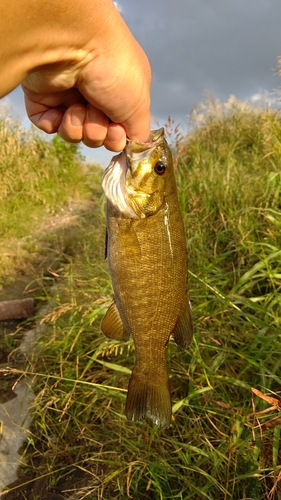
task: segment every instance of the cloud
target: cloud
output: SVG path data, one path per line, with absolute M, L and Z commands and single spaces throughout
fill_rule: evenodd
M 159 117 L 165 119 L 168 115 L 181 117 L 184 122 L 191 108 L 200 101 L 206 90 L 225 101 L 234 93 L 241 101 L 259 92 L 262 87 L 270 92 L 280 84 L 281 79 L 276 76 L 277 58 L 281 53 L 281 33 L 280 29 L 281 5 L 280 0 L 272 0 L 269 7 L 268 0 L 215 0 L 210 1 L 206 0 L 145 0 L 132 6 L 131 0 L 121 0 L 124 11 L 124 18 L 148 55 L 151 62 L 153 74 L 152 91 L 152 112 Z

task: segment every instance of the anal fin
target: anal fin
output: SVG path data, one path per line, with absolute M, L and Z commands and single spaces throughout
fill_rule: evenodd
M 180 313 L 172 333 L 175 341 L 182 349 L 186 349 L 190 343 L 192 339 L 193 335 L 193 322 L 192 318 L 191 305 L 188 292 L 187 291 L 181 308 Z
M 119 313 L 115 302 L 113 301 L 110 306 L 107 312 L 102 321 L 101 325 L 101 329 L 105 336 L 109 338 L 122 341 L 126 341 L 130 338 L 130 334 L 126 331 L 124 327 Z

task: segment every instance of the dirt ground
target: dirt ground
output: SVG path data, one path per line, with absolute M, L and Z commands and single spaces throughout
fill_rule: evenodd
M 10 320 L 0 321 L 0 404 L 4 404 L 16 398 L 16 394 L 13 389 L 19 377 L 9 371 L 14 368 L 19 369 L 25 368 L 26 363 L 26 357 L 20 352 L 19 347 L 26 331 L 34 328 L 35 320 L 32 318 L 23 321 L 17 320 Z M 13 280 L 11 279 L 9 284 L 3 287 L 0 292 L 0 301 L 12 300 L 33 297 L 35 300 L 35 315 L 42 304 L 36 302 L 36 296 L 40 296 L 40 277 L 47 274 L 50 262 L 45 258 L 40 258 L 28 263 L 26 273 L 22 272 Z M 54 500 L 64 498 L 63 496 L 59 495 L 54 491 L 50 492 L 46 490 L 46 479 L 34 481 L 36 474 L 27 463 L 27 467 L 18 469 L 18 479 L 13 483 L 7 486 L 10 491 L 0 493 L 0 498 L 4 500 L 41 500 L 45 499 Z M 21 455 L 21 450 L 13 450 L 16 451 Z M 0 427 L 0 440 L 1 438 L 1 425 Z
M 35 472 L 40 468 L 41 472 L 45 468 L 40 457 L 40 450 L 38 450 L 38 458 L 30 457 L 26 460 L 25 466 L 18 469 L 18 478 L 11 484 L 7 485 L 9 491 L 0 493 L 0 498 L 4 500 L 59 500 L 63 499 L 80 500 L 79 495 L 75 498 L 71 492 L 84 487 L 89 479 L 89 475 L 68 463 L 66 464 L 66 472 L 58 485 L 54 488 L 49 486 L 47 470 L 45 476 L 41 473 L 38 479 Z M 62 258 L 50 247 L 48 252 L 32 256 L 24 271 L 20 270 L 16 278 L 0 289 L 0 301 L 33 297 L 35 301 L 35 316 L 42 307 L 42 303 L 35 298 L 41 295 L 41 290 L 47 285 L 42 281 L 46 276 L 53 279 L 56 272 L 63 264 Z M 16 397 L 13 387 L 19 377 L 7 372 L 7 368 L 23 368 L 26 361 L 25 356 L 18 350 L 25 331 L 34 328 L 35 320 L 31 318 L 22 322 L 18 320 L 12 321 L 0 321 L 0 404 L 4 404 Z M 63 244 L 66 245 L 72 234 L 72 228 L 76 223 L 76 218 L 71 209 L 71 214 L 65 214 L 61 217 L 53 217 L 48 222 L 48 232 L 63 234 Z M 1 439 L 1 421 L 0 423 L 0 441 Z M 20 455 L 22 450 L 17 450 Z

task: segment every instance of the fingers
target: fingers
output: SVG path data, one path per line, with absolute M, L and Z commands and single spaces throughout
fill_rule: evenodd
M 136 140 L 142 142 L 146 142 L 150 134 L 150 122 L 149 105 L 147 108 L 143 108 L 134 112 L 127 120 L 122 123 L 126 131 L 127 137 L 132 140 Z
M 86 107 L 81 104 L 75 104 L 69 107 L 64 113 L 60 124 L 57 130 L 58 135 L 63 139 L 69 142 L 77 143 L 83 141 L 84 133 L 83 131 L 86 114 Z
M 85 119 L 83 126 L 83 141 L 86 146 L 91 147 L 98 147 L 102 146 L 106 137 L 109 123 L 108 117 L 100 110 L 88 103 Z
M 113 123 L 109 123 L 107 134 L 103 144 L 109 151 L 117 152 L 122 150 L 125 148 L 126 144 L 127 137 L 126 136 L 126 132 L 124 128 L 121 124 Z
M 82 104 L 75 104 L 70 106 L 66 109 L 55 108 L 51 108 L 43 104 L 31 101 L 27 96 L 25 99 L 27 112 L 31 121 L 34 125 L 48 134 L 57 133 L 64 140 L 75 143 L 82 142 L 87 146 L 92 148 L 96 148 L 104 145 L 108 150 L 116 152 L 121 151 L 126 146 L 126 132 L 122 125 L 110 122 L 107 116 L 100 110 L 89 104 L 85 106 Z
M 87 107 L 80 105 L 72 105 L 65 111 L 60 125 L 57 130 L 59 135 L 65 140 L 71 142 L 78 142 L 82 141 L 85 145 L 92 148 L 96 148 L 104 145 L 108 150 L 116 152 L 121 151 L 126 146 L 126 134 L 125 130 L 121 125 L 109 122 L 109 118 L 100 110 L 88 103 Z
M 50 108 L 50 107 L 40 103 L 34 102 L 25 95 L 25 104 L 27 113 L 31 122 L 39 129 L 44 131 L 49 134 L 56 132 L 62 120 L 63 115 L 62 111 L 56 108 Z

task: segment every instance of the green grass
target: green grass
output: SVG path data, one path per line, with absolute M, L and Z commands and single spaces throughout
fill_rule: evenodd
M 0 117 L 0 145 L 1 149 L 0 168 L 0 286 L 8 280 L 13 277 L 15 270 L 20 271 L 22 267 L 26 267 L 26 260 L 30 254 L 36 252 L 39 239 L 43 236 L 36 234 L 42 227 L 42 219 L 53 223 L 55 217 L 61 217 L 69 206 L 73 206 L 89 195 L 89 191 L 85 177 L 85 167 L 77 145 L 66 143 L 56 136 L 48 142 L 38 133 L 34 131 L 27 131 L 18 123 L 14 123 L 8 118 Z M 46 221 L 46 225 L 50 230 L 50 225 Z
M 174 149 L 178 159 L 177 174 L 180 202 L 185 222 L 189 255 L 190 285 L 195 327 L 194 339 L 189 349 L 183 353 L 171 340 L 168 355 L 173 406 L 172 426 L 167 430 L 160 430 L 144 422 L 133 423 L 125 421 L 124 410 L 127 384 L 134 357 L 133 342 L 121 343 L 108 342 L 100 332 L 100 322 L 109 304 L 112 293 L 104 252 L 104 201 L 99 182 L 88 180 L 88 187 L 92 192 L 91 204 L 80 216 L 64 255 L 64 264 L 58 271 L 59 278 L 54 289 L 46 287 L 41 300 L 55 302 L 42 320 L 46 327 L 27 370 L 33 378 L 36 398 L 33 410 L 34 421 L 25 450 L 27 462 L 23 469 L 23 478 L 37 478 L 32 486 L 44 484 L 50 493 L 61 491 L 65 499 L 71 491 L 77 490 L 79 499 L 158 500 L 180 499 L 241 500 L 281 499 L 280 395 L 281 379 L 281 332 L 280 325 L 281 287 L 281 181 L 280 166 L 281 144 L 281 119 L 275 110 L 259 110 L 242 104 L 233 99 L 224 106 L 213 98 L 192 113 L 192 133 L 180 141 L 178 135 Z M 24 498 L 22 488 L 18 498 Z M 273 398 L 266 401 L 262 395 Z

